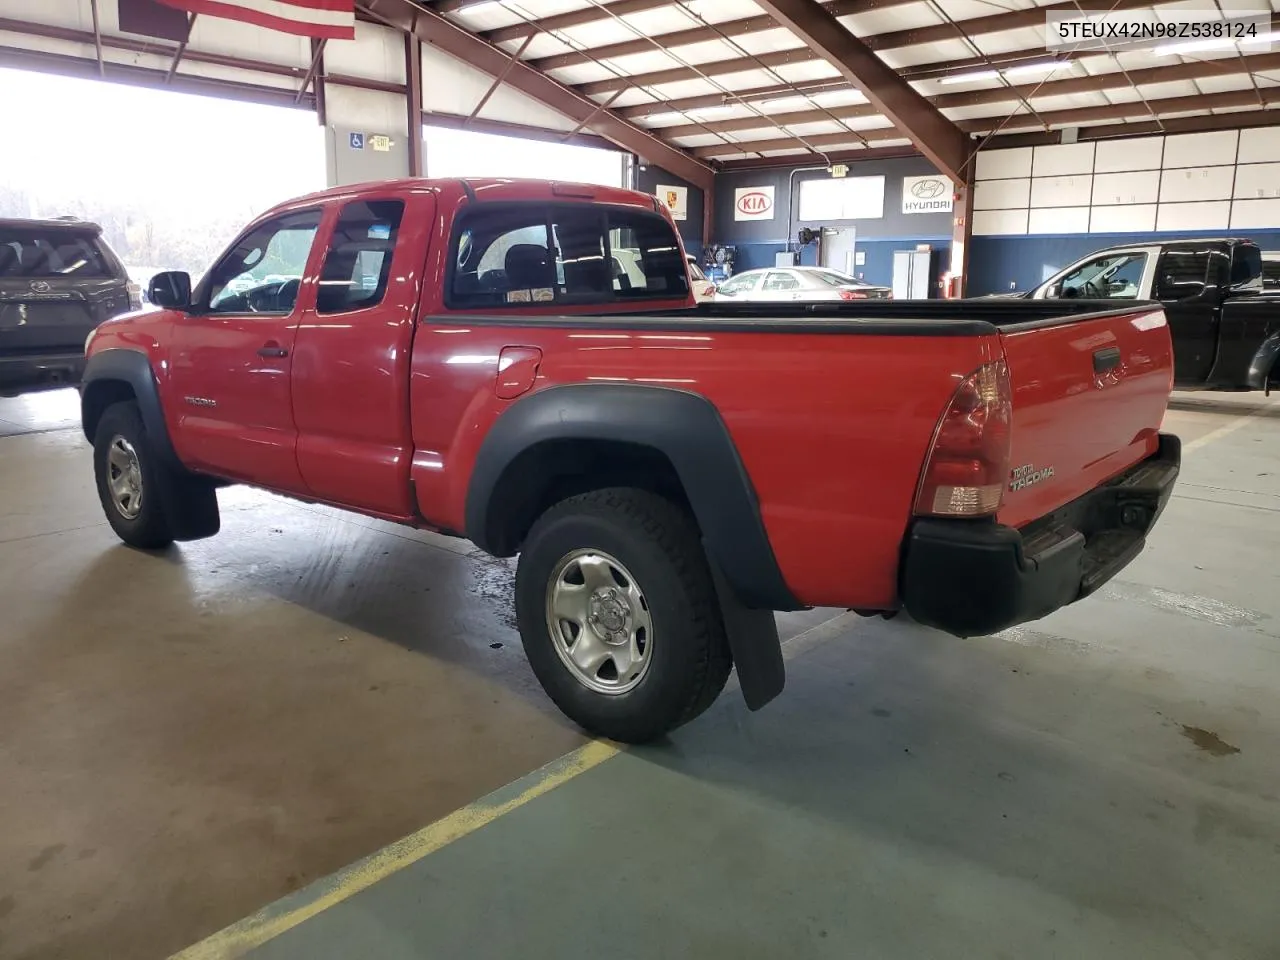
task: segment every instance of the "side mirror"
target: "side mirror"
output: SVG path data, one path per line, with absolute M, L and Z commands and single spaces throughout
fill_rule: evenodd
M 148 287 L 147 295 L 150 302 L 162 308 L 177 309 L 187 309 L 191 304 L 191 279 L 188 273 L 181 271 L 168 271 L 159 273 L 153 276 Z
M 1046 292 L 1046 298 L 1059 298 L 1061 293 L 1061 284 L 1055 283 L 1050 286 Z

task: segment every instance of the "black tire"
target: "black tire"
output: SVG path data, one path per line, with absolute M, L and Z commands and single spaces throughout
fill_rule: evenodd
M 145 427 L 136 403 L 131 401 L 113 404 L 101 416 L 94 436 L 94 459 L 95 477 L 100 501 L 109 524 L 124 543 L 140 549 L 159 549 L 169 546 L 174 540 L 163 509 L 161 485 L 171 480 L 149 442 Z M 109 459 L 111 448 L 118 438 L 124 440 L 136 455 L 141 477 L 141 493 L 137 515 L 130 518 L 117 505 L 111 491 Z
M 560 710 L 588 731 L 623 743 L 651 742 L 699 715 L 716 699 L 726 682 L 733 664 L 711 575 L 695 526 L 689 516 L 675 504 L 649 492 L 626 488 L 608 488 L 569 498 L 550 508 L 534 523 L 519 559 L 515 589 L 516 614 L 523 645 L 538 681 Z M 643 593 L 653 625 L 651 660 L 638 685 L 624 693 L 600 693 L 580 681 L 560 659 L 547 618 L 547 591 L 559 562 L 573 551 L 590 548 L 609 554 L 630 570 Z

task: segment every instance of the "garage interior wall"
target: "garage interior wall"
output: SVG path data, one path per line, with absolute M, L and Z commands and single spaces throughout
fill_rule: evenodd
M 1100 247 L 1172 236 L 1200 237 L 1232 235 L 1253 239 L 1265 249 L 1280 248 L 1280 127 L 1257 128 L 982 151 L 977 161 L 969 295 L 1029 289 L 1076 259 Z
M 893 253 L 898 250 L 914 250 L 922 243 L 942 252 L 937 259 L 943 270 L 947 267 L 953 219 L 950 212 L 903 213 L 903 180 L 907 177 L 940 175 L 923 156 L 848 163 L 847 177 L 884 177 L 884 200 L 882 217 L 851 220 L 829 219 L 819 221 L 798 219 L 801 183 L 832 177 L 825 165 L 766 168 L 717 174 L 715 189 L 715 222 L 712 233 L 713 242 L 736 246 L 735 270 L 740 271 L 774 265 L 775 254 L 797 249 L 796 233 L 803 227 L 853 227 L 856 231 L 856 250 L 865 255 L 865 262 L 854 269 L 868 282 L 888 285 L 892 279 Z M 741 188 L 756 188 L 771 185 L 775 198 L 773 219 L 745 221 L 735 220 L 735 192 Z M 800 249 L 801 263 L 815 263 L 816 244 Z
M 687 215 L 685 219 L 676 221 L 686 252 L 699 257 L 703 248 L 704 195 L 701 189 L 655 165 L 641 163 L 636 169 L 636 189 L 660 197 L 658 186 L 669 186 L 682 187 L 687 190 Z

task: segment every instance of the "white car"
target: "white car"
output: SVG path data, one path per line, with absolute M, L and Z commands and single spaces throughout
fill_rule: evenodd
M 715 296 L 716 302 L 803 302 L 848 301 L 868 299 L 892 299 L 891 288 L 868 284 L 849 275 L 829 268 L 811 267 L 780 267 L 750 270 L 736 275 L 718 287 Z
M 698 264 L 695 257 L 691 255 L 686 255 L 689 271 L 691 286 L 696 302 L 708 302 L 715 300 L 716 284 L 707 277 Z

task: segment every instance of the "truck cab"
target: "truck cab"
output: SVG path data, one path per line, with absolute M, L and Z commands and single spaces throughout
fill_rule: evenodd
M 1189 239 L 1119 246 L 1096 251 L 1062 269 L 1028 294 L 1029 299 L 1062 299 L 1073 298 L 1142 301 L 1159 300 L 1164 307 L 1173 339 L 1176 383 L 1186 386 L 1266 389 L 1280 380 L 1280 368 L 1274 363 L 1280 351 L 1280 300 L 1263 296 L 1263 254 L 1254 242 L 1244 239 Z

